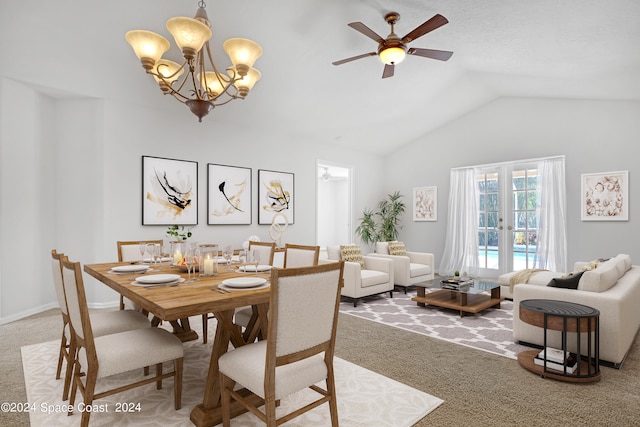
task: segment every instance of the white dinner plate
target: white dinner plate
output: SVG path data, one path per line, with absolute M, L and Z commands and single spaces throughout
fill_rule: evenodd
M 258 277 L 241 277 L 237 278 L 225 279 L 222 283 L 228 287 L 235 288 L 252 288 L 257 287 L 263 285 L 266 281 L 266 279 Z
M 172 282 L 180 279 L 180 276 L 176 274 L 149 274 L 151 275 L 141 276 L 137 277 L 135 281 L 139 283 L 146 284 L 156 284 Z
M 272 267 L 273 266 L 267 265 L 258 265 L 257 268 L 253 265 L 246 265 L 244 266 L 240 266 L 239 269 L 240 271 L 249 272 L 254 272 L 258 271 L 259 272 L 270 271 Z
M 187 279 L 181 278 L 178 279 L 173 281 L 160 283 L 140 283 L 136 281 L 131 282 L 131 285 L 135 286 L 146 287 L 152 287 L 169 286 L 176 285 L 185 281 Z
M 173 258 L 167 257 L 161 257 L 159 260 L 161 263 L 173 261 Z M 145 263 L 149 263 L 151 264 L 157 262 L 151 258 L 146 258 L 142 261 Z
M 223 283 L 218 286 L 220 288 L 229 291 L 235 291 L 260 290 L 258 289 L 268 288 L 271 284 L 267 282 L 260 285 L 254 287 L 246 288 L 241 288 L 229 286 Z
M 116 266 L 111 268 L 111 272 L 122 273 L 141 272 L 149 270 L 151 268 L 147 265 L 124 265 L 122 266 Z

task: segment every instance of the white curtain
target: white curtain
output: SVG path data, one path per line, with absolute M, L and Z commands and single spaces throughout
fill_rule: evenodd
M 479 193 L 476 174 L 476 170 L 472 168 L 451 169 L 447 222 L 447 232 L 445 246 L 438 273 L 442 275 L 452 275 L 455 271 L 466 272 L 473 274 L 478 270 L 478 226 L 479 204 Z
M 564 157 L 542 160 L 538 166 L 538 176 L 539 202 L 537 210 L 538 224 L 538 237 L 534 268 L 546 269 L 552 271 L 567 272 L 567 233 L 565 169 Z

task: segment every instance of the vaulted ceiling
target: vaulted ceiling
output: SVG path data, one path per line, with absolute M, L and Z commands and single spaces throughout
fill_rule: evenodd
M 164 26 L 168 17 L 195 15 L 197 0 L 115 0 L 98 3 L 78 0 L 4 0 L 0 5 L 0 53 L 3 76 L 42 88 L 53 96 L 79 96 L 127 99 L 136 104 L 175 109 L 176 120 L 191 120 L 194 126 L 214 127 L 223 122 L 265 130 L 273 129 L 306 140 L 386 153 L 501 96 L 620 100 L 640 100 L 640 2 L 633 0 L 487 0 L 426 1 L 422 0 L 209 0 L 206 9 L 212 22 L 214 53 L 221 66 L 230 66 L 221 48 L 222 41 L 232 37 L 249 37 L 262 45 L 264 53 L 254 66 L 262 72 L 262 78 L 245 100 L 214 109 L 201 123 L 184 107 L 162 95 L 154 81 L 145 74 L 123 35 L 129 29 L 148 29 L 162 34 L 172 41 Z M 395 31 L 401 37 L 437 13 L 446 17 L 450 23 L 412 42 L 409 46 L 454 51 L 453 57 L 446 62 L 411 56 L 396 67 L 394 78 L 381 79 L 383 64 L 374 56 L 335 67 L 331 62 L 377 49 L 375 42 L 346 25 L 358 20 L 385 38 L 390 30 L 382 17 L 391 10 L 401 14 Z M 174 45 L 168 55 L 177 61 L 179 54 Z

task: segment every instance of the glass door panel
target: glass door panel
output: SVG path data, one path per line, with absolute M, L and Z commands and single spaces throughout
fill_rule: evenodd
M 500 274 L 510 271 L 532 268 L 535 256 L 537 237 L 537 170 L 531 165 L 520 164 L 491 167 L 481 171 L 478 177 L 478 186 L 480 198 L 478 225 L 479 258 L 479 277 L 496 277 Z

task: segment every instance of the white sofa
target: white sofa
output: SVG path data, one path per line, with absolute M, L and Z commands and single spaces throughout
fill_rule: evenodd
M 548 284 L 551 279 L 560 277 L 566 273 L 559 272 L 548 271 L 540 271 L 533 274 L 527 279 L 526 283 L 531 284 L 545 286 Z M 515 271 L 509 273 L 503 274 L 498 277 L 498 282 L 501 286 L 501 296 L 507 299 L 513 299 L 513 291 L 515 284 L 511 284 L 511 278 L 515 275 L 519 273 L 519 271 Z
M 519 305 L 521 301 L 531 299 L 546 299 L 568 301 L 592 307 L 600 311 L 599 323 L 600 333 L 600 360 L 611 363 L 615 367 L 620 367 L 640 327 L 640 270 L 640 266 L 633 266 L 629 255 L 621 254 L 602 263 L 594 270 L 585 271 L 579 280 L 577 289 L 570 289 L 546 286 L 546 284 L 525 283 L 514 285 L 513 300 L 514 304 L 513 315 L 513 335 L 516 342 L 528 343 L 543 346 L 543 329 L 525 323 L 519 319 Z M 561 348 L 561 333 L 556 331 L 548 331 L 548 346 Z M 580 271 L 587 263 L 576 263 L 574 271 Z M 586 353 L 587 339 L 582 339 L 582 353 Z
M 361 267 L 360 263 L 345 261 L 343 275 L 344 285 L 341 291 L 341 295 L 352 300 L 355 308 L 360 298 L 367 296 L 389 292 L 390 297 L 393 297 L 394 283 L 394 273 L 391 259 L 362 256 L 364 263 L 364 268 Z M 319 264 L 337 261 L 341 259 L 340 246 L 327 246 L 326 254 L 323 252 L 319 260 Z

